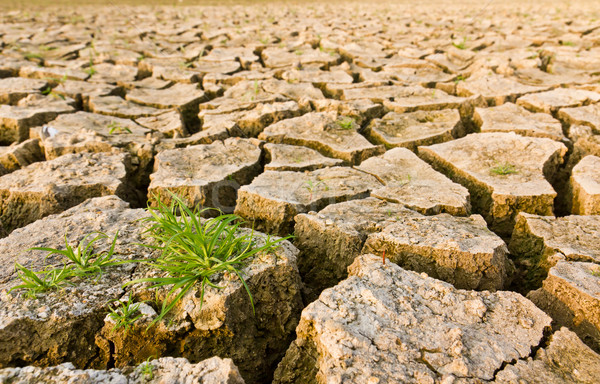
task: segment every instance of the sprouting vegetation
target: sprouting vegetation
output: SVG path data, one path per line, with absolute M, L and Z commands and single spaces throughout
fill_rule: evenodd
M 124 261 L 113 258 L 118 232 L 114 236 L 109 249 L 98 253 L 93 250 L 94 243 L 102 239 L 109 238 L 105 233 L 94 232 L 98 235 L 89 241 L 85 242 L 93 233 L 85 236 L 76 248 L 69 244 L 65 234 L 65 250 L 46 247 L 35 247 L 27 250 L 47 251 L 46 259 L 55 254 L 65 257 L 63 266 L 58 268 L 50 266 L 39 272 L 35 272 L 15 262 L 15 268 L 22 283 L 9 290 L 25 290 L 27 297 L 34 298 L 40 293 L 48 291 L 61 289 L 78 278 L 92 278 L 101 275 L 102 271 L 108 267 L 123 264 L 131 261 Z
M 455 48 L 463 50 L 466 49 L 466 45 L 467 39 L 465 36 L 461 41 L 457 43 L 458 42 L 452 42 L 452 44 Z
M 273 251 L 280 242 L 290 238 L 286 237 L 274 240 L 269 237 L 265 239 L 264 244 L 258 246 L 252 230 L 249 234 L 242 234 L 239 226 L 243 223 L 237 215 L 222 214 L 214 218 L 202 219 L 202 215 L 207 209 L 195 208 L 191 209 L 176 195 L 171 192 L 171 202 L 167 205 L 158 195 L 153 198 L 155 206 L 148 206 L 149 217 L 141 219 L 147 226 L 145 233 L 152 240 L 152 244 L 143 245 L 160 251 L 160 255 L 154 260 L 145 263 L 152 268 L 162 272 L 162 276 L 137 279 L 126 284 L 150 283 L 149 289 L 164 287 L 171 287 L 162 304 L 161 312 L 149 326 L 153 325 L 163 319 L 192 288 L 199 285 L 200 291 L 200 301 L 202 305 L 207 287 L 219 289 L 225 288 L 217 285 L 213 282 L 215 276 L 221 273 L 229 273 L 237 276 L 248 294 L 253 311 L 255 303 L 241 271 L 246 261 L 259 253 Z
M 355 122 L 353 118 L 349 117 L 344 117 L 343 119 L 339 120 L 336 121 L 336 123 L 339 127 L 340 128 L 345 130 L 349 130 L 353 129 Z
M 309 193 L 309 200 L 312 200 L 313 196 L 313 194 L 320 186 L 324 186 L 325 191 L 329 190 L 329 187 L 322 181 L 314 182 L 311 180 L 309 180 L 304 183 L 304 187 Z
M 152 357 L 151 355 L 141 366 L 140 370 L 146 380 L 152 380 L 154 377 L 154 367 L 151 363 L 150 365 L 150 360 Z
M 130 294 L 127 301 L 118 301 L 116 307 L 110 309 L 109 317 L 116 323 L 112 329 L 114 331 L 122 328 L 127 333 L 134 325 L 135 321 L 139 319 L 142 315 L 139 311 L 140 303 L 132 303 L 132 295 Z
M 124 263 L 124 262 L 113 257 L 118 234 L 118 230 L 111 243 L 109 250 L 98 253 L 94 252 L 93 247 L 94 243 L 102 239 L 105 239 L 109 237 L 101 232 L 94 232 L 87 235 L 80 241 L 76 248 L 69 244 L 65 234 L 65 250 L 59 250 L 54 248 L 40 247 L 31 248 L 30 250 L 37 250 L 49 252 L 46 257 L 47 258 L 55 254 L 62 255 L 74 265 L 72 271 L 74 275 L 85 276 L 95 276 L 101 273 L 104 268 Z M 97 235 L 89 241 L 85 242 L 93 234 Z
M 32 299 L 37 297 L 38 294 L 48 291 L 61 289 L 69 283 L 67 279 L 73 276 L 73 272 L 71 267 L 65 266 L 58 268 L 49 267 L 42 271 L 36 273 L 18 263 L 15 263 L 15 267 L 18 273 L 18 277 L 23 283 L 10 289 L 9 292 L 16 290 L 25 290 L 25 296 Z
M 494 167 L 490 168 L 490 173 L 494 175 L 506 175 L 519 173 L 514 165 L 507 162 L 504 163 L 497 163 Z
M 113 121 L 108 126 L 109 130 L 109 134 L 121 134 L 132 133 L 131 129 L 125 126 L 123 126 L 118 123 Z

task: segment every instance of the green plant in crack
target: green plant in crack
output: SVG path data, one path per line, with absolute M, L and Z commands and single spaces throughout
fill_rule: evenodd
M 454 83 L 457 84 L 462 81 L 465 81 L 465 77 L 463 75 L 459 75 L 454 79 Z
M 52 255 L 56 254 L 64 256 L 68 261 L 72 263 L 72 267 L 71 271 L 73 276 L 92 277 L 101 274 L 103 270 L 108 267 L 122 264 L 129 261 L 123 261 L 113 257 L 118 234 L 118 230 L 112 240 L 109 250 L 98 253 L 94 252 L 93 245 L 98 241 L 109 237 L 101 232 L 94 232 L 87 235 L 82 239 L 76 248 L 69 244 L 65 233 L 65 249 L 61 250 L 47 247 L 38 247 L 30 248 L 29 250 L 47 251 L 46 259 Z M 87 239 L 96 233 L 96 236 L 87 242 Z
M 15 263 L 15 268 L 18 274 L 18 277 L 23 283 L 10 289 L 9 292 L 16 290 L 25 290 L 27 298 L 36 298 L 39 293 L 54 290 L 60 290 L 69 284 L 68 279 L 74 276 L 73 269 L 70 267 L 65 265 L 61 268 L 56 268 L 48 267 L 44 270 L 36 273 L 18 263 Z
M 517 174 L 518 172 L 515 166 L 515 165 L 514 165 L 507 162 L 503 163 L 496 163 L 496 165 L 489 170 L 491 175 L 502 175 Z
M 92 76 L 97 73 L 97 71 L 94 66 L 94 63 L 92 57 L 90 57 L 88 67 L 83 71 L 91 77 Z
M 353 118 L 349 117 L 344 117 L 343 119 L 339 120 L 336 121 L 336 123 L 340 129 L 346 130 L 350 130 L 354 128 L 354 126 L 355 122 Z
M 249 234 L 240 234 L 240 225 L 243 223 L 237 215 L 222 214 L 214 218 L 202 219 L 201 215 L 208 209 L 190 208 L 175 194 L 170 192 L 171 200 L 169 205 L 165 204 L 158 195 L 153 198 L 155 206 L 148 206 L 149 217 L 141 219 L 147 226 L 145 233 L 154 243 L 143 245 L 160 251 L 159 257 L 152 261 L 144 262 L 152 268 L 162 272 L 162 276 L 138 279 L 125 284 L 151 283 L 148 289 L 163 287 L 171 287 L 166 296 L 159 315 L 152 322 L 149 327 L 162 320 L 192 288 L 199 286 L 201 306 L 207 286 L 219 289 L 225 288 L 214 283 L 214 278 L 223 273 L 229 273 L 237 276 L 248 294 L 254 312 L 254 302 L 251 293 L 242 275 L 242 268 L 249 259 L 262 252 L 271 251 L 289 237 L 274 240 L 267 238 L 263 245 L 257 247 L 253 231 Z
M 114 327 L 112 328 L 113 332 L 123 328 L 126 333 L 134 326 L 135 321 L 139 319 L 143 315 L 139 311 L 140 303 L 132 303 L 132 295 L 130 294 L 126 302 L 122 301 L 118 301 L 119 304 L 114 308 L 110 308 L 109 311 L 110 311 L 109 316 L 115 323 Z
M 152 380 L 154 377 L 153 370 L 154 372 L 154 367 L 151 363 L 150 365 L 150 359 L 153 357 L 151 356 L 140 366 L 140 370 L 143 375 L 145 380 Z
M 312 200 L 314 192 L 321 186 L 324 186 L 325 191 L 329 191 L 329 188 L 322 180 L 315 183 L 313 180 L 309 180 L 305 182 L 303 187 L 309 192 L 309 200 Z
M 127 133 L 131 134 L 132 132 L 130 128 L 123 126 L 118 123 L 113 121 L 108 125 L 109 131 L 108 133 L 112 135 L 113 134 L 127 134 Z
M 452 42 L 452 44 L 455 48 L 463 50 L 466 49 L 466 45 L 467 39 L 465 36 L 462 41 L 458 43 L 454 42 Z

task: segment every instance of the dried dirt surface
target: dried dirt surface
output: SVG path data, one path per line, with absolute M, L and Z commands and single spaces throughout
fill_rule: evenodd
M 94 382 L 325 383 L 597 383 L 600 366 L 600 4 L 596 0 L 419 1 L 297 0 L 128 0 L 122 1 L 0 0 L 0 307 L 0 383 L 90 381 Z M 192 290 L 172 279 L 153 289 L 148 279 L 172 277 L 148 231 L 149 210 L 176 202 L 175 194 L 190 207 L 202 209 L 198 224 L 225 212 L 242 224 L 231 236 L 252 236 L 248 250 L 289 235 L 278 247 L 265 249 L 233 269 L 208 273 L 208 263 L 191 272 Z M 101 236 L 88 249 L 95 255 L 113 253 L 118 262 L 97 269 L 90 278 L 73 259 L 30 248 L 82 249 L 94 236 Z M 132 306 L 127 328 L 114 317 L 115 310 Z M 163 245 L 200 236 L 192 230 L 166 239 Z M 193 243 L 181 256 L 201 259 L 204 254 Z M 163 318 L 161 310 L 171 304 L 174 312 Z M 244 251 L 238 246 L 227 257 Z

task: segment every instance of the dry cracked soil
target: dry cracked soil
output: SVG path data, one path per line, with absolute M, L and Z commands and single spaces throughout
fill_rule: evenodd
M 600 383 L 600 3 L 584 0 L 421 2 L 251 2 L 198 6 L 187 0 L 165 4 L 64 2 L 5 2 L 0 15 L 0 383 L 367 383 L 465 384 L 470 383 Z M 202 279 L 196 269 L 188 287 L 171 281 L 153 288 L 148 279 L 170 277 L 161 247 L 177 241 L 152 242 L 148 224 L 161 205 L 179 202 L 190 207 L 217 208 L 198 212 L 198 223 L 211 223 L 221 212 L 244 222 L 232 236 L 252 239 L 247 249 L 263 248 L 234 269 L 219 270 Z M 77 269 L 77 263 L 47 249 L 65 250 L 67 246 L 90 251 L 92 261 L 107 255 L 106 266 Z M 200 255 L 194 247 L 182 252 L 186 263 Z M 173 304 L 165 318 L 161 309 Z

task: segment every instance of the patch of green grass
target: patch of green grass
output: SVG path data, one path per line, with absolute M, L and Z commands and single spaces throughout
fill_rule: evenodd
M 127 134 L 127 133 L 131 134 L 132 132 L 130 128 L 123 126 L 118 123 L 113 121 L 108 125 L 109 131 L 108 133 L 112 135 L 113 134 Z
M 497 163 L 494 167 L 490 168 L 490 174 L 497 175 L 502 175 L 517 174 L 518 172 L 515 166 L 515 165 L 506 162 L 504 163 Z
M 240 226 L 243 222 L 237 215 L 227 214 L 204 220 L 200 216 L 208 209 L 190 208 L 176 195 L 170 192 L 171 200 L 169 205 L 165 204 L 158 195 L 154 197 L 155 206 L 148 206 L 149 217 L 141 219 L 147 226 L 144 233 L 154 242 L 146 246 L 160 251 L 160 256 L 153 261 L 146 262 L 151 268 L 163 272 L 163 276 L 138 279 L 125 284 L 151 283 L 148 289 L 171 286 L 162 305 L 161 312 L 152 322 L 149 327 L 163 319 L 188 292 L 198 284 L 200 288 L 200 305 L 202 305 L 206 286 L 223 289 L 212 281 L 217 274 L 228 273 L 236 275 L 245 288 L 254 312 L 254 302 L 250 291 L 242 275 L 242 268 L 247 261 L 261 252 L 270 252 L 277 248 L 279 243 L 290 237 L 273 240 L 268 237 L 263 245 L 257 247 L 253 233 L 240 235 Z
M 129 332 L 129 331 L 134 325 L 135 321 L 139 319 L 142 315 L 139 311 L 140 303 L 132 303 L 132 295 L 130 294 L 128 298 L 127 302 L 122 301 L 118 301 L 119 305 L 114 308 L 110 309 L 109 317 L 116 322 L 112 330 L 114 331 L 123 328 L 125 332 Z
M 355 122 L 353 118 L 349 117 L 344 117 L 343 119 L 336 121 L 336 123 L 339 127 L 340 128 L 346 130 L 350 130 L 354 128 L 354 124 Z
M 593 276 L 600 277 L 600 269 L 593 271 L 590 272 Z
M 153 370 L 154 372 L 154 366 L 150 364 L 150 360 L 152 357 L 151 355 L 144 363 L 141 367 L 140 370 L 141 372 L 144 376 L 145 380 L 152 380 L 154 377 Z
M 55 254 L 62 255 L 73 264 L 73 275 L 89 277 L 101 274 L 103 269 L 112 266 L 123 264 L 124 262 L 113 257 L 118 234 L 118 230 L 113 239 L 109 250 L 98 253 L 94 252 L 93 247 L 94 243 L 102 239 L 109 238 L 106 234 L 99 232 L 94 232 L 87 235 L 80 241 L 76 248 L 69 244 L 65 233 L 65 249 L 61 250 L 45 247 L 36 247 L 28 249 L 50 252 L 45 256 L 47 258 Z M 86 240 L 95 233 L 97 235 L 89 241 Z
M 563 46 L 567 46 L 574 47 L 575 45 L 576 44 L 570 41 L 562 41 L 559 43 Z
M 466 45 L 467 39 L 465 36 L 462 41 L 458 43 L 454 42 L 452 42 L 452 44 L 455 48 L 463 50 L 466 49 Z
M 454 83 L 457 84 L 462 81 L 465 81 L 465 77 L 463 75 L 459 75 L 454 79 Z
M 303 187 L 309 192 L 310 196 L 309 195 L 309 200 L 312 200 L 313 196 L 313 194 L 320 186 L 324 186 L 325 191 L 329 191 L 329 187 L 322 181 L 314 182 L 311 180 L 309 180 L 305 182 Z
M 23 283 L 10 289 L 9 292 L 16 290 L 25 290 L 27 298 L 36 298 L 38 294 L 48 291 L 61 289 L 70 283 L 66 280 L 74 275 L 72 268 L 68 266 L 64 266 L 61 268 L 53 268 L 49 267 L 42 271 L 36 273 L 18 263 L 15 263 L 15 267 L 18 272 L 18 277 Z

